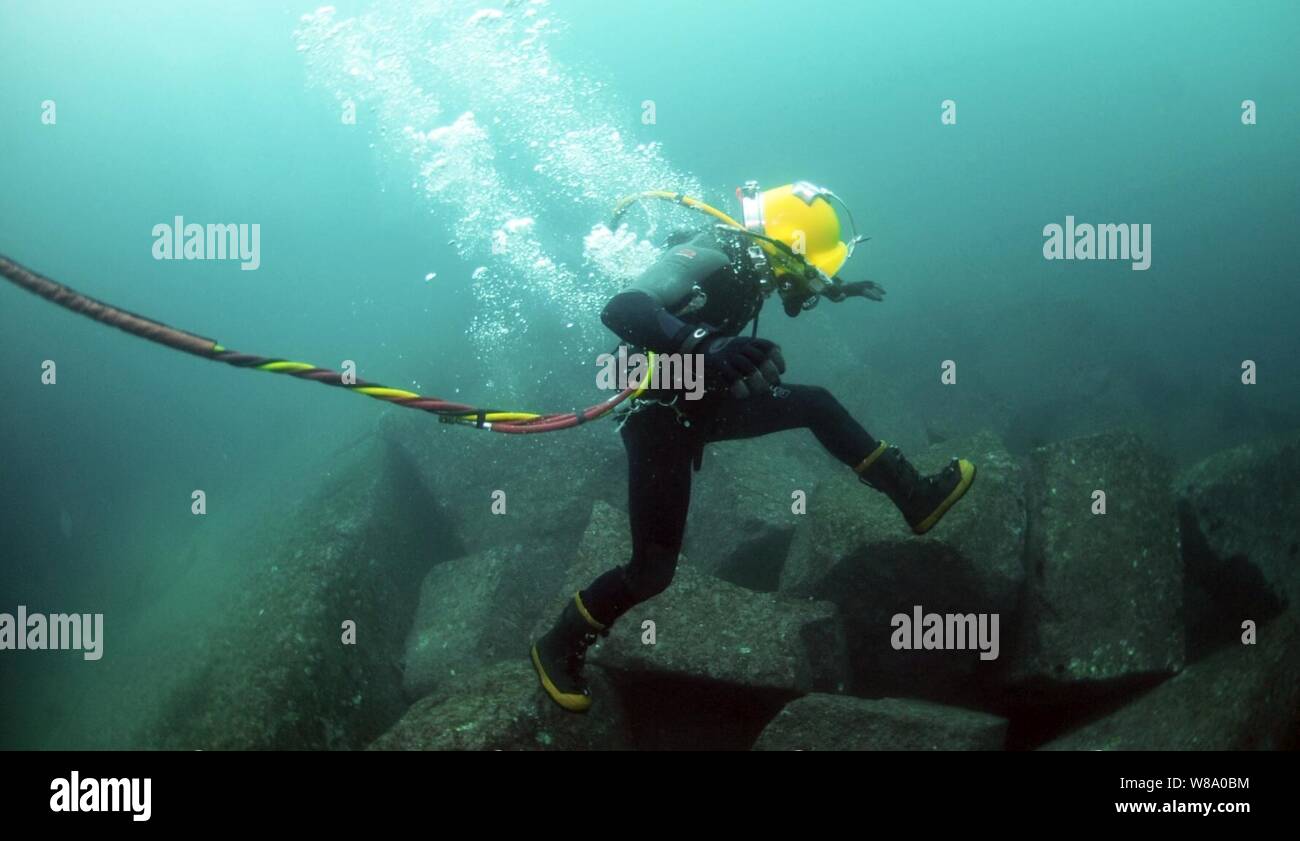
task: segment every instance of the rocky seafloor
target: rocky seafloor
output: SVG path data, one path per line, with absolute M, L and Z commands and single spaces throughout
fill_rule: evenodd
M 1014 454 L 991 431 L 949 440 L 910 454 L 927 471 L 959 453 L 980 466 L 974 489 L 930 534 L 914 537 L 886 499 L 863 486 L 800 433 L 708 446 L 696 487 L 684 555 L 671 588 L 625 616 L 587 658 L 596 703 L 585 717 L 562 712 L 541 693 L 527 658 L 530 639 L 548 625 L 570 593 L 629 557 L 624 457 L 616 436 L 604 430 L 511 439 L 456 430 L 429 431 L 427 419 L 394 413 L 329 471 L 331 479 L 258 545 L 265 557 L 228 605 L 192 666 L 179 674 L 133 739 L 137 746 L 188 748 L 417 749 L 1271 749 L 1296 747 L 1300 696 L 1300 524 L 1300 435 L 1265 439 L 1216 453 L 1178 472 L 1133 434 L 1114 432 L 1060 441 Z M 926 612 L 999 616 L 998 657 L 983 660 L 975 650 L 898 650 L 891 644 L 894 615 Z M 1254 623 L 1254 644 L 1243 643 L 1243 623 Z M 355 623 L 355 642 L 343 640 L 345 622 Z

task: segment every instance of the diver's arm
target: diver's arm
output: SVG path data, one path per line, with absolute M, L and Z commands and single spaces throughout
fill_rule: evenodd
M 886 291 L 881 286 L 870 280 L 866 280 L 855 282 L 846 282 L 836 276 L 830 285 L 821 293 L 833 302 L 841 302 L 852 297 L 861 297 L 876 301 L 882 301 Z
M 808 303 L 819 296 L 824 297 L 837 304 L 853 297 L 861 297 L 876 301 L 883 301 L 885 289 L 872 281 L 846 282 L 837 276 L 826 282 L 819 284 L 816 291 L 805 287 L 802 293 L 794 292 L 786 292 L 782 294 L 782 303 L 785 313 L 791 317 L 796 317 L 807 307 Z
M 826 285 L 821 294 L 834 303 L 839 303 L 845 300 L 849 296 L 846 290 L 846 283 L 837 276 L 832 278 L 830 283 Z
M 695 285 L 730 262 L 725 254 L 715 249 L 693 245 L 676 246 L 649 269 L 628 289 L 614 296 L 602 312 L 602 322 L 621 338 L 636 345 L 658 352 L 690 351 L 707 333 L 677 317 L 673 312 L 688 303 L 695 293 Z

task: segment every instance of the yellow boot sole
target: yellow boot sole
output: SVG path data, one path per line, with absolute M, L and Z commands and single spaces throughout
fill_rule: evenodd
M 973 483 L 976 473 L 976 468 L 973 463 L 964 459 L 959 459 L 958 463 L 961 476 L 959 483 L 944 501 L 929 516 L 912 528 L 914 533 L 920 535 L 929 531 L 957 501 L 961 499 Z
M 586 713 L 591 705 L 591 698 L 587 695 L 562 692 L 547 675 L 541 663 L 537 649 L 535 645 L 531 649 L 531 659 L 542 687 L 552 700 L 562 708 L 570 712 L 579 713 Z

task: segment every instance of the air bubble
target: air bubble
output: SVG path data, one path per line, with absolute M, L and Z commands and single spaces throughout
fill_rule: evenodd
M 473 5 L 448 22 L 445 3 L 377 5 L 362 15 L 335 21 L 332 9 L 307 16 L 295 34 L 310 83 L 368 110 L 370 144 L 382 164 L 408 179 L 412 193 L 436 211 L 434 236 L 449 235 L 457 252 L 471 262 L 473 280 L 492 279 L 471 286 L 478 306 L 466 329 L 480 358 L 500 362 L 495 342 L 522 329 L 520 313 L 567 326 L 566 351 L 583 348 L 605 335 L 597 314 L 610 295 L 657 257 L 654 226 L 665 225 L 671 210 L 648 207 L 634 215 L 638 230 L 586 236 L 580 261 L 567 262 L 565 245 L 541 228 L 559 215 L 598 222 L 621 196 L 665 185 L 707 199 L 696 180 L 665 163 L 660 144 L 631 142 L 638 126 L 609 87 L 553 60 L 545 39 L 564 28 L 543 0 L 475 10 Z M 512 373 L 496 371 L 504 389 L 518 385 Z

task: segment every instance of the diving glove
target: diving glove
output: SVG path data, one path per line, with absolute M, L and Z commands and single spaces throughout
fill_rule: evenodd
M 884 301 L 885 289 L 871 280 L 856 281 L 843 284 L 843 292 L 846 297 L 861 297 L 876 301 Z
M 701 343 L 706 383 L 712 382 L 712 387 L 726 387 L 736 399 L 745 399 L 780 384 L 780 376 L 786 368 L 779 346 L 767 339 L 743 337 L 716 337 Z
M 878 302 L 884 300 L 885 289 L 873 281 L 867 280 L 852 282 L 845 282 L 837 279 L 833 285 L 827 287 L 824 294 L 834 302 L 841 302 L 851 297 L 861 297 Z

